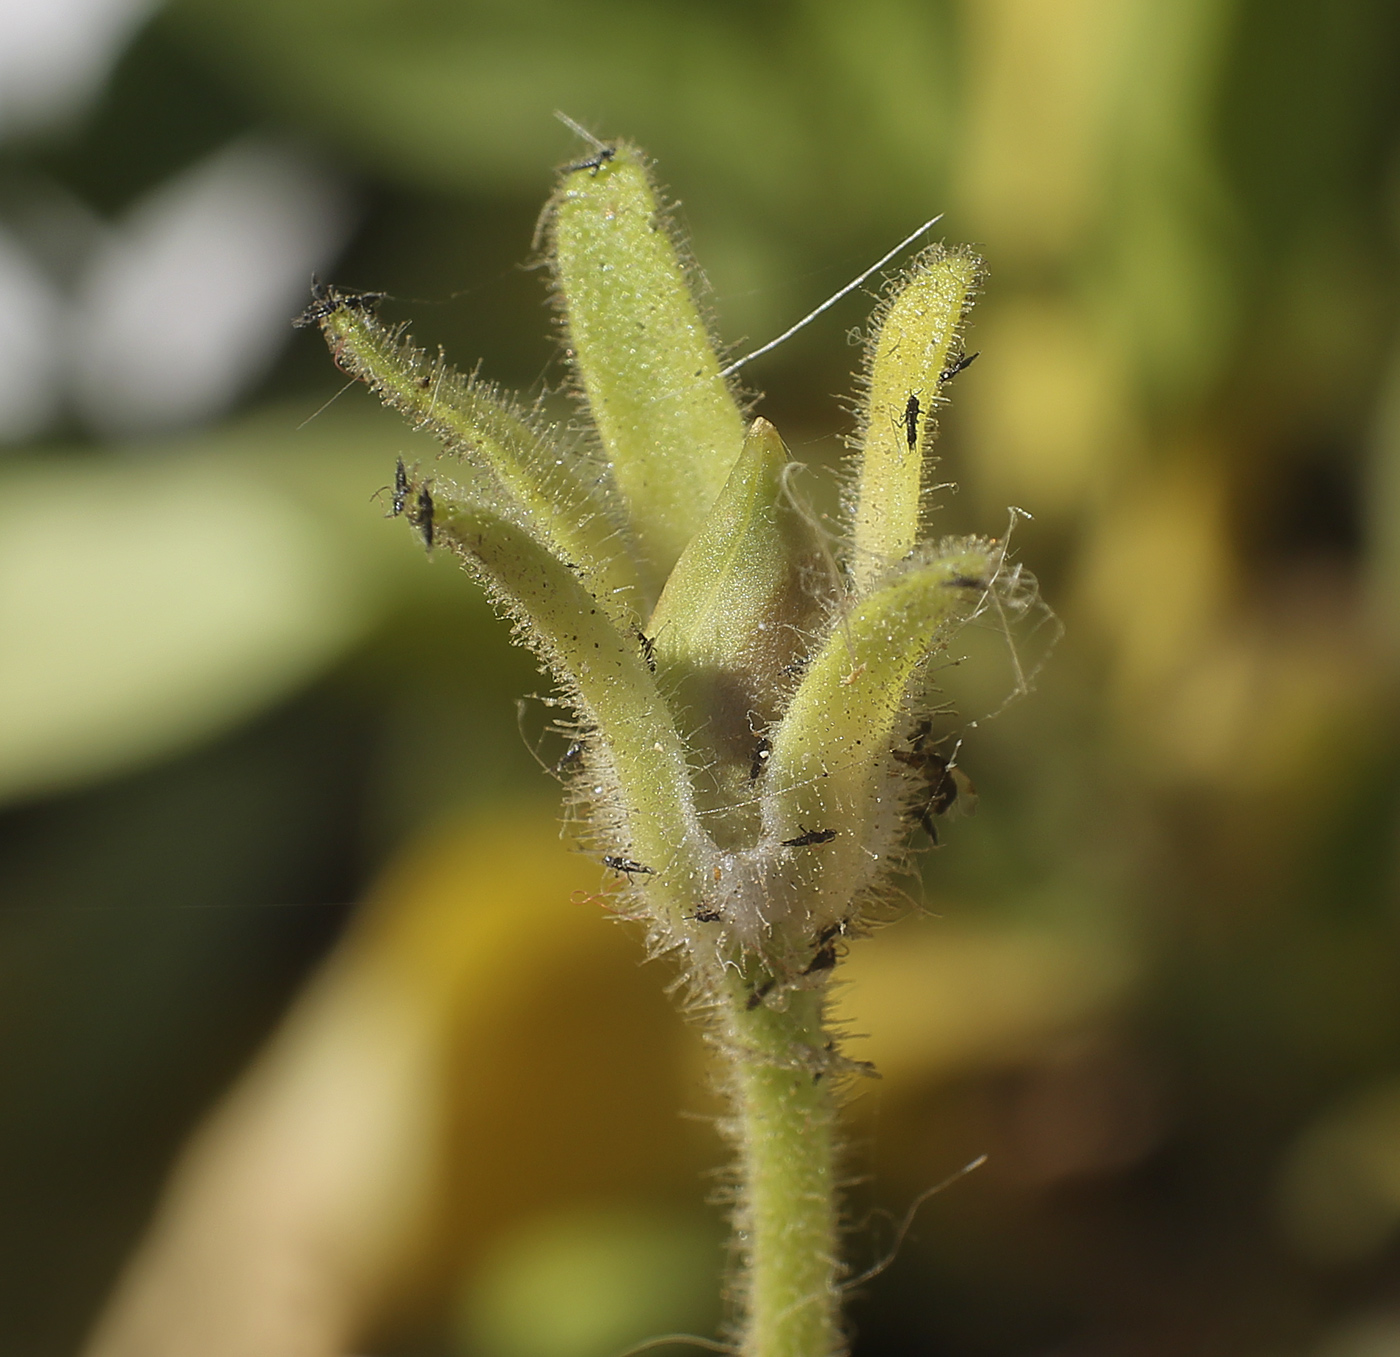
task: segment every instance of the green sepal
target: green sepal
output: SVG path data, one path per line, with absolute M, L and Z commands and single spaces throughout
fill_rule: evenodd
M 638 575 L 594 476 L 590 484 L 579 458 L 570 458 L 487 383 L 461 375 L 444 361 L 412 346 L 401 329 L 386 329 L 356 297 L 328 290 L 319 305 L 328 308 L 318 318 L 340 369 L 364 382 L 419 430 L 426 430 L 487 480 L 500 496 L 517 507 L 521 524 L 581 573 L 593 594 L 616 620 L 637 617 L 641 602 Z
M 728 387 L 640 152 L 624 143 L 586 167 L 566 171 L 549 209 L 551 256 L 564 309 L 568 346 L 616 484 L 626 500 L 637 549 L 658 589 L 718 496 L 742 447 L 743 417 Z
M 881 857 L 898 829 L 897 783 L 890 780 L 889 753 L 911 679 L 920 663 L 960 624 L 976 611 L 993 586 L 1002 548 L 983 539 L 959 539 L 941 544 L 928 560 L 914 562 L 881 584 L 835 626 L 804 677 L 772 739 L 763 801 L 765 842 L 781 844 L 812 833 L 833 834 L 827 842 L 789 849 L 792 897 L 805 902 L 808 926 L 844 917 L 858 891 L 883 872 Z
M 906 283 L 890 300 L 878 322 L 869 353 L 866 396 L 861 413 L 860 460 L 853 524 L 852 569 L 857 593 L 865 593 L 891 565 L 905 558 L 920 540 L 925 480 L 937 431 L 934 413 L 943 400 L 941 389 L 945 374 L 956 355 L 959 329 L 982 274 L 982 263 L 973 253 L 934 246 L 915 261 Z
M 800 504 L 788 482 L 788 452 L 774 425 L 759 417 L 751 424 L 742 452 L 713 508 L 672 571 L 649 626 L 659 673 L 706 734 L 716 753 L 749 766 L 756 732 L 777 716 L 778 699 L 787 675 L 806 647 L 806 636 L 830 608 L 835 580 L 810 512 Z
M 686 758 L 672 719 L 632 634 L 618 629 L 570 568 L 521 527 L 488 506 L 454 497 L 451 486 L 439 481 L 430 486 L 434 541 L 452 548 L 517 624 L 519 637 L 542 657 L 594 733 L 597 777 L 616 780 L 594 799 L 599 829 L 618 838 L 602 847 L 648 866 L 648 896 L 671 910 L 673 926 L 689 903 L 701 897 L 706 884 L 706 841 L 690 799 Z

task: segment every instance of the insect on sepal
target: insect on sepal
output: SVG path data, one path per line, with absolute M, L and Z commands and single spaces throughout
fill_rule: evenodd
M 982 605 L 1001 558 L 1001 547 L 981 538 L 948 541 L 892 573 L 833 627 L 774 731 L 764 779 L 763 814 L 766 831 L 776 843 L 809 842 L 807 825 L 840 830 L 838 836 L 802 859 L 803 884 L 810 901 L 808 922 L 818 926 L 845 915 L 851 900 L 875 879 L 883 857 L 877 796 L 910 684 L 921 662 Z
M 373 311 L 380 294 L 350 294 L 319 284 L 301 323 L 319 323 L 340 369 L 366 384 L 421 431 L 429 432 L 470 470 L 476 496 L 509 512 L 530 534 L 584 574 L 597 598 L 616 620 L 635 612 L 640 596 L 639 578 L 615 522 L 605 480 L 556 447 L 551 431 L 542 428 L 488 382 L 456 372 L 441 355 L 429 355 L 411 344 L 403 327 L 386 328 Z M 428 507 L 421 504 L 416 512 L 424 518 Z
M 658 589 L 718 496 L 741 450 L 744 420 L 721 372 L 718 357 L 642 153 L 628 143 L 599 143 L 594 157 L 566 169 L 542 222 L 559 297 L 568 350 L 618 489 L 626 503 L 640 558 Z
M 944 382 L 972 360 L 959 358 L 960 331 L 983 274 L 981 260 L 969 251 L 930 246 L 914 262 L 878 317 L 869 347 L 865 397 L 861 407 L 859 471 L 854 514 L 852 569 L 858 592 L 866 592 L 891 564 L 907 557 L 921 537 L 924 511 L 923 497 L 937 431 L 934 415 Z

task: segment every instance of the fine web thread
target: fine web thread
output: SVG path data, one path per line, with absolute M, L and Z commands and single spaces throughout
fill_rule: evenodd
M 944 214 L 940 213 L 923 224 L 858 276 L 775 339 L 730 364 L 721 371 L 721 376 L 728 377 L 756 358 L 774 349 L 797 333 L 812 321 L 867 280 L 871 276 L 941 220 Z

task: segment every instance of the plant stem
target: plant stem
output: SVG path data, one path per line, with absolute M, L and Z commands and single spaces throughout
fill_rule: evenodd
M 823 1018 L 824 990 L 792 990 L 782 1011 L 762 1005 L 748 1008 L 749 988 L 735 981 L 726 986 L 733 1046 L 730 1052 L 741 1182 L 735 1234 L 744 1281 L 742 1357 L 830 1357 L 844 1350 L 839 1315 L 835 1149 L 835 1106 Z

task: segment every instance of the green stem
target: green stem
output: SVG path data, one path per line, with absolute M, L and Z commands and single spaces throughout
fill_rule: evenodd
M 846 1350 L 839 1319 L 835 1112 L 827 1034 L 823 1024 L 824 990 L 789 991 L 782 1011 L 762 1005 L 748 1008 L 750 989 L 737 981 L 726 986 L 733 1067 L 731 1078 L 742 1181 L 735 1228 L 744 1288 L 743 1357 L 831 1357 Z

